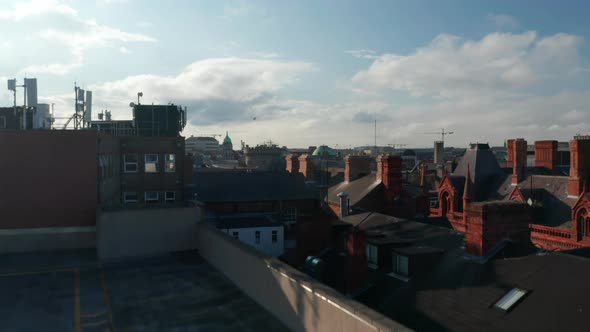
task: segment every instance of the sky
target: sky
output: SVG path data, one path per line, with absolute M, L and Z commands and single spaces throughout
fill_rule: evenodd
M 431 147 L 438 135 L 426 134 L 444 129 L 455 133 L 444 138 L 447 146 L 465 147 L 469 142 L 486 142 L 499 146 L 508 138 L 569 140 L 576 134 L 590 134 L 590 23 L 590 4 L 586 1 L 497 0 L 433 1 L 408 0 L 364 1 L 193 1 L 109 0 L 83 1 L 0 1 L 0 79 L 37 77 L 40 102 L 53 104 L 56 117 L 68 117 L 73 113 L 74 83 L 93 92 L 93 111 L 111 109 L 114 119 L 131 119 L 130 102 L 137 101 L 137 92 L 143 92 L 142 103 L 173 103 L 188 107 L 188 121 L 183 136 L 222 134 L 228 131 L 236 146 L 241 140 L 251 145 L 269 141 L 295 148 L 324 144 L 338 148 L 374 144 L 374 123 L 377 119 L 377 145 L 404 144 L 409 147 Z M 0 88 L 0 106 L 12 106 L 12 94 Z

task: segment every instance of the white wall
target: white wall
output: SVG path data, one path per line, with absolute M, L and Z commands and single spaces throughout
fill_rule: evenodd
M 229 236 L 233 236 L 233 232 L 238 232 L 240 241 L 249 245 L 268 256 L 277 257 L 284 253 L 284 231 L 282 226 L 275 226 L 273 227 L 264 227 L 242 228 L 223 229 Z M 276 243 L 272 243 L 272 231 L 277 231 L 277 239 Z M 256 244 L 256 231 L 260 232 L 260 243 Z

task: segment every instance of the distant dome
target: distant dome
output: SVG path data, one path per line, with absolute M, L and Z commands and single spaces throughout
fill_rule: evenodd
M 317 156 L 321 157 L 324 156 L 335 157 L 337 156 L 337 152 L 333 149 L 325 145 L 321 145 L 314 150 L 312 154 L 313 156 Z
M 414 150 L 408 149 L 403 152 L 402 156 L 416 156 L 416 154 Z
M 232 144 L 231 138 L 228 136 L 228 132 L 226 132 L 226 136 L 223 141 L 223 144 Z

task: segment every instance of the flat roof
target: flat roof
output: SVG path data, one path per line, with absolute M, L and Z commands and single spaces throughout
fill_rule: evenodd
M 39 331 L 171 331 L 289 331 L 282 323 L 241 291 L 230 281 L 193 251 L 156 257 L 130 260 L 104 265 L 99 264 L 94 250 L 72 250 L 58 252 L 0 255 L 0 313 L 3 329 L 10 331 L 28 330 Z

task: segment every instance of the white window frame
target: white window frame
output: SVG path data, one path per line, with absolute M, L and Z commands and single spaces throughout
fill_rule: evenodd
M 404 255 L 396 255 L 395 261 L 394 272 L 396 274 L 404 277 L 408 277 L 409 275 L 409 257 Z
M 261 232 L 259 231 L 255 231 L 255 242 L 256 244 L 260 244 L 261 242 Z
M 274 244 L 278 242 L 278 231 L 276 230 L 272 230 L 271 233 L 271 242 Z
M 139 201 L 139 194 L 136 192 L 124 192 L 123 195 L 123 201 L 125 204 L 128 203 L 135 203 Z M 129 199 L 128 196 L 130 194 L 134 194 L 136 198 L 134 199 Z
M 165 169 L 165 173 L 172 173 L 176 172 L 176 155 L 171 153 L 166 153 L 165 155 L 164 153 Z M 172 165 L 172 168 L 169 168 L 169 165 Z M 170 159 L 171 156 L 171 161 Z
M 134 153 L 124 153 L 123 156 L 124 161 L 123 166 L 124 164 L 124 170 L 123 168 L 124 173 L 137 173 L 138 171 L 138 154 Z M 132 155 L 136 156 L 136 161 L 127 161 L 127 156 L 131 156 Z M 128 170 L 128 166 L 133 166 L 136 168 L 133 170 Z
M 298 212 L 296 207 L 288 207 L 283 210 L 283 214 L 282 218 L 285 223 L 296 223 L 297 221 L 297 212 Z
M 378 268 L 378 247 L 375 245 L 367 243 L 366 245 L 367 265 L 369 268 L 374 269 Z
M 7 127 L 6 120 L 6 116 L 0 116 L 0 129 L 5 129 Z
M 155 191 L 148 191 L 144 192 L 144 201 L 147 202 L 158 202 L 159 200 L 159 192 Z M 155 194 L 155 199 L 151 198 L 148 199 L 148 194 Z
M 165 195 L 165 201 L 167 202 L 171 201 L 175 201 L 176 199 L 176 194 L 175 196 L 176 192 L 174 191 L 166 191 L 164 197 Z M 172 196 L 170 199 L 169 194 L 172 194 Z
M 158 171 L 159 155 L 156 153 L 146 153 L 144 156 L 144 172 L 147 174 L 153 174 L 158 173 Z M 155 169 L 152 171 L 148 171 L 148 165 L 152 165 L 153 164 L 155 165 Z M 148 156 L 155 156 L 155 161 L 148 161 Z

